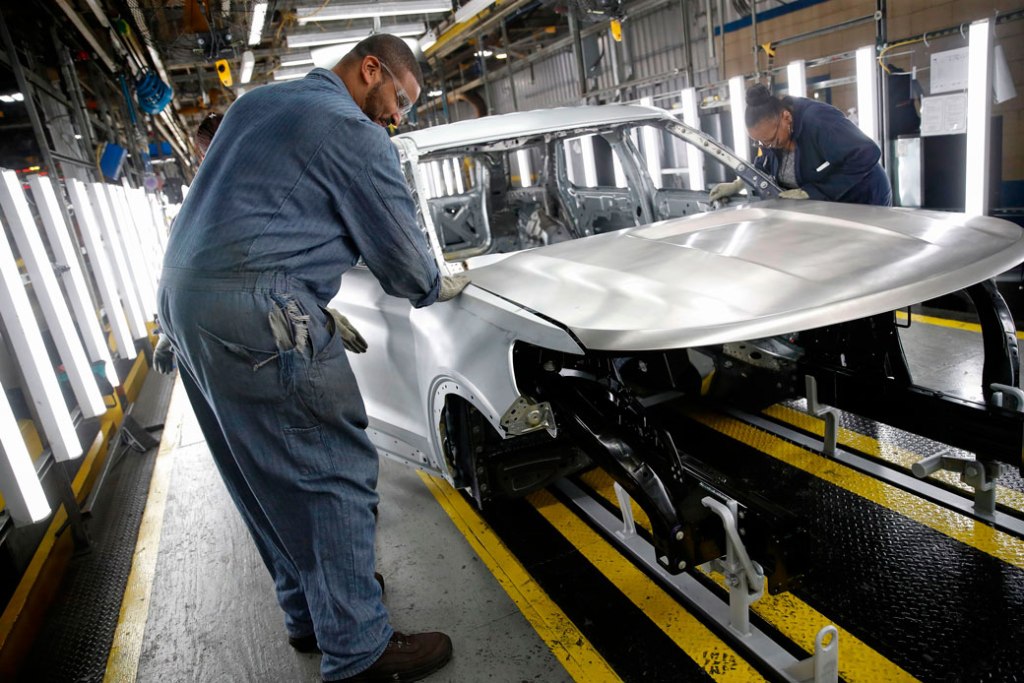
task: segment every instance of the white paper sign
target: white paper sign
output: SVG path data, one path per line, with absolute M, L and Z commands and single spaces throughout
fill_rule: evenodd
M 930 59 L 930 93 L 935 94 L 966 89 L 968 84 L 968 47 L 933 53 Z
M 966 133 L 966 108 L 967 100 L 965 92 L 948 95 L 934 96 L 922 98 L 921 123 L 921 137 L 930 136 Z

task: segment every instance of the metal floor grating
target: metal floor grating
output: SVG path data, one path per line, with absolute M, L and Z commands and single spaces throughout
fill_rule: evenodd
M 110 648 L 118 622 L 121 604 L 135 549 L 138 530 L 147 499 L 149 485 L 157 448 L 152 448 L 143 453 L 128 448 L 127 440 L 119 440 L 115 461 L 88 525 L 93 544 L 90 550 L 73 558 L 64 579 L 57 598 L 50 610 L 18 680 L 36 683 L 85 683 L 103 681 Z M 144 427 L 162 423 L 175 379 L 150 372 L 132 411 L 133 418 Z

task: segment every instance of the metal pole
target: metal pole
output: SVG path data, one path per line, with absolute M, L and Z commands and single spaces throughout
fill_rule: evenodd
M 724 8 L 724 0 L 718 0 L 718 13 L 720 40 L 720 47 L 718 55 L 720 70 L 718 76 L 719 81 L 726 79 L 725 67 L 726 53 L 726 46 L 724 26 L 725 13 Z
M 579 82 L 579 97 L 585 103 L 587 95 L 587 85 L 586 68 L 583 61 L 581 39 L 578 21 L 576 15 L 576 9 L 575 5 L 570 5 L 569 20 L 570 34 L 572 37 L 573 51 L 577 67 Z
M 39 114 L 36 108 L 32 88 L 28 82 L 19 59 L 3 13 L 0 10 L 0 32 L 19 90 L 24 94 L 24 102 L 38 146 L 48 171 L 54 178 L 59 177 L 58 170 L 52 155 Z
M 509 42 L 506 22 L 502 20 L 501 27 L 502 39 L 506 57 L 506 64 L 510 88 L 513 101 L 513 106 L 515 111 L 519 111 L 519 106 L 517 97 L 517 93 L 512 66 L 512 56 L 509 50 Z
M 77 124 L 81 147 L 87 160 L 91 157 L 94 146 L 92 126 L 86 114 L 87 109 L 74 66 L 67 48 L 60 40 L 56 32 L 56 28 L 51 26 L 51 39 L 59 58 L 62 75 L 71 98 L 71 104 L 69 108 Z
M 759 67 L 759 48 L 757 34 L 757 21 L 756 0 L 750 0 L 751 14 L 752 41 L 753 45 L 754 78 L 759 79 L 760 72 Z
M 694 80 L 694 73 L 692 47 L 689 13 L 690 5 L 688 0 L 680 0 L 680 6 L 683 24 L 683 55 L 686 62 L 687 83 L 687 87 L 692 87 Z
M 479 55 L 478 59 L 481 67 L 481 77 L 483 81 L 484 87 L 485 102 L 487 107 L 487 114 L 493 114 L 494 110 L 489 81 L 487 75 L 486 59 L 484 51 L 483 37 L 482 33 L 477 33 L 477 51 Z
M 884 168 L 888 168 L 890 161 L 890 127 L 888 118 L 889 112 L 888 75 L 884 69 L 879 68 L 876 60 L 876 68 L 880 74 L 878 81 L 879 95 L 878 99 L 881 110 L 875 117 L 879 122 L 879 136 L 881 143 L 881 161 Z M 887 0 L 876 0 L 875 24 L 876 32 L 876 52 L 887 43 Z

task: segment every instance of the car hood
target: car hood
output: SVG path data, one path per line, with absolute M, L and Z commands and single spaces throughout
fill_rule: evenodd
M 499 261 L 468 270 L 473 284 L 567 328 L 587 349 L 640 351 L 724 343 L 798 331 L 881 313 L 956 291 L 999 274 L 1024 261 L 1024 231 L 1008 221 L 960 214 L 809 201 L 773 200 L 574 240 L 513 254 Z

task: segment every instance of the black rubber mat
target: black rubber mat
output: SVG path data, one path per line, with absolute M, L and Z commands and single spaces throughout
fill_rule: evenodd
M 687 428 L 686 450 L 715 454 L 714 467 L 732 476 L 744 486 L 799 514 L 814 541 L 810 550 L 811 571 L 794 594 L 915 677 L 924 681 L 1024 681 L 1024 650 L 1020 646 L 1024 632 L 1024 571 L 893 511 L 793 467 L 702 425 L 694 424 Z
M 22 670 L 19 680 L 34 683 L 89 683 L 103 680 L 136 545 L 138 530 L 147 499 L 149 485 L 157 448 L 141 453 L 128 447 L 128 440 L 120 440 L 111 456 L 115 458 L 103 491 L 87 523 L 93 543 L 89 551 L 75 556 L 64 578 L 57 598 Z M 143 389 L 147 404 L 146 409 L 132 411 L 137 421 L 144 426 L 163 421 L 172 380 L 151 372 Z

